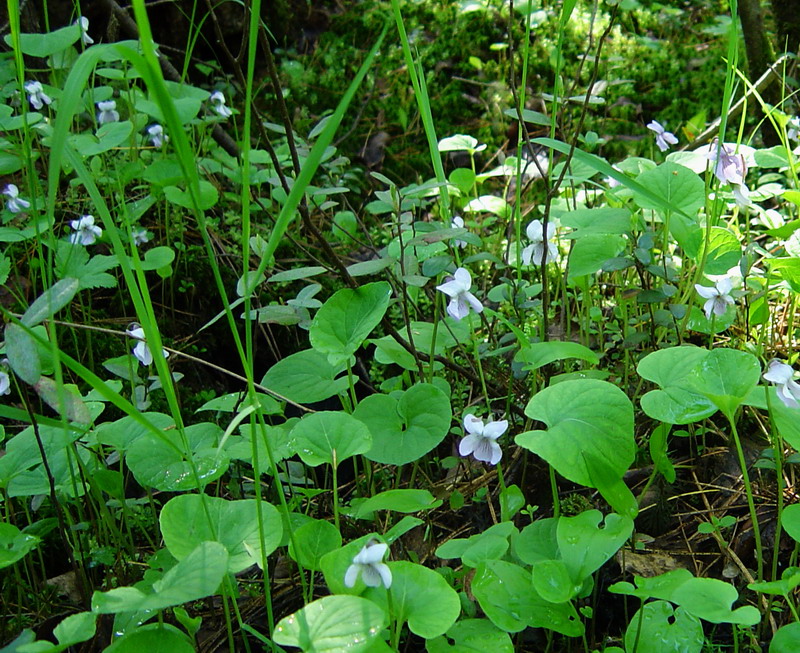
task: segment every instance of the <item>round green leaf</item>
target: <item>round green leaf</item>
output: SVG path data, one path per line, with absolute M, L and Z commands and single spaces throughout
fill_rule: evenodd
M 461 134 L 456 135 L 443 138 L 439 141 L 438 146 L 439 152 L 461 151 L 467 151 L 471 153 L 482 151 L 487 145 L 481 145 L 473 136 Z
M 388 623 L 387 613 L 371 601 L 355 596 L 334 595 L 325 597 L 309 604 L 297 612 L 281 620 L 275 628 L 274 641 L 283 646 L 294 646 L 299 648 L 305 653 L 339 653 L 344 650 L 353 653 L 367 650 L 373 641 Z
M 220 477 L 227 471 L 229 464 L 228 455 L 223 451 L 218 451 L 217 444 L 223 432 L 218 426 L 210 423 L 201 423 L 187 427 L 185 431 L 190 451 L 182 453 L 184 442 L 177 430 L 164 431 L 160 439 L 156 439 L 152 433 L 148 432 L 130 445 L 126 455 L 127 464 L 139 483 L 146 487 L 150 487 L 165 491 L 182 491 L 196 489 L 198 480 L 202 487 Z M 196 470 L 197 478 L 192 471 L 192 464 Z
M 586 459 L 591 458 L 595 464 L 602 465 L 621 478 L 633 461 L 636 448 L 633 433 L 633 406 L 623 391 L 608 382 L 591 379 L 580 379 L 560 383 L 545 389 L 533 396 L 524 410 L 527 416 L 545 423 L 549 428 L 545 431 L 529 431 L 516 436 L 517 444 L 539 455 L 567 479 L 588 487 L 596 487 Z
M 648 392 L 641 399 L 642 408 L 649 417 L 670 424 L 685 424 L 701 420 L 715 413 L 718 409 L 708 398 L 693 389 L 690 379 L 693 370 L 708 354 L 708 350 L 692 346 L 679 346 L 656 351 L 649 354 L 640 361 L 637 367 L 637 373 L 642 377 L 659 385 L 661 389 Z
M 747 352 L 726 348 L 719 348 L 711 350 L 695 367 L 687 380 L 691 390 L 703 395 L 725 414 L 731 416 L 760 381 L 761 373 L 761 365 L 755 356 Z
M 563 603 L 572 599 L 581 589 L 582 583 L 573 583 L 566 565 L 562 560 L 543 560 L 533 565 L 533 586 L 543 599 L 552 603 Z
M 448 432 L 452 418 L 450 403 L 446 395 L 434 385 L 422 383 L 413 386 L 397 400 L 392 396 L 381 394 L 372 395 L 360 402 L 353 414 L 355 418 L 366 424 L 373 438 L 372 448 L 365 454 L 370 460 L 385 464 L 401 465 L 418 459 L 442 442 Z
M 140 627 L 124 636 L 105 649 L 105 653 L 141 653 L 145 650 L 149 653 L 194 653 L 195 650 L 185 634 L 175 627 L 168 624 L 150 624 Z
M 568 273 L 570 281 L 582 276 L 598 272 L 605 262 L 619 255 L 624 249 L 627 242 L 624 237 L 614 234 L 594 234 L 590 233 L 579 238 L 575 241 L 570 253 Z
M 573 605 L 569 602 L 555 604 L 544 600 L 535 590 L 530 572 L 515 564 L 500 560 L 486 561 L 478 567 L 472 582 L 472 590 L 486 616 L 499 628 L 507 632 L 519 632 L 528 627 L 543 627 L 571 637 L 580 636 L 585 630 Z
M 141 262 L 142 269 L 146 271 L 151 270 L 155 270 L 169 266 L 174 260 L 176 255 L 174 250 L 170 247 L 166 246 L 160 246 L 147 250 L 144 255 L 144 258 Z
M 476 179 L 476 175 L 474 171 L 468 168 L 457 168 L 450 173 L 449 177 L 449 181 L 455 186 L 464 194 L 468 194 L 475 183 Z
M 633 532 L 633 519 L 613 513 L 606 516 L 603 524 L 603 515 L 597 510 L 590 510 L 573 517 L 560 517 L 556 531 L 559 552 L 574 582 L 580 583 L 598 569 L 618 551 Z
M 694 216 L 700 208 L 704 206 L 705 198 L 705 185 L 699 175 L 688 168 L 672 162 L 665 162 L 653 169 L 645 171 L 638 176 L 636 181 L 647 189 L 654 196 L 647 196 L 634 190 L 634 201 L 642 208 L 663 211 L 666 205 L 682 210 L 689 216 Z
M 325 463 L 336 466 L 349 457 L 367 452 L 372 444 L 372 436 L 365 424 L 352 416 L 340 411 L 322 411 L 305 415 L 291 431 L 290 438 L 294 440 L 294 449 L 306 465 L 315 466 Z
M 499 629 L 486 619 L 467 619 L 459 621 L 448 630 L 445 637 L 438 637 L 427 642 L 427 653 L 468 653 L 472 652 L 483 653 L 490 651 L 494 653 L 514 653 L 513 644 L 508 634 Z M 451 646 L 447 640 L 452 640 L 456 643 Z
M 7 567 L 15 563 L 29 553 L 40 542 L 39 538 L 34 536 L 23 533 L 14 525 L 7 523 L 0 523 L 0 569 Z
M 800 650 L 800 623 L 795 622 L 782 627 L 775 634 L 769 646 L 769 653 L 795 653 Z
M 598 355 L 590 349 L 578 343 L 569 341 L 549 341 L 533 343 L 521 349 L 515 357 L 515 361 L 526 363 L 524 370 L 535 370 L 555 361 L 574 358 L 586 361 L 593 365 L 597 365 L 599 361 Z
M 19 35 L 20 41 L 20 48 L 23 54 L 40 58 L 44 58 L 61 51 L 75 43 L 81 37 L 81 31 L 79 25 L 71 25 L 45 33 L 24 33 Z M 5 35 L 4 40 L 9 47 L 13 45 L 10 35 Z
M 732 268 L 738 265 L 742 255 L 740 241 L 734 233 L 728 229 L 723 227 L 711 226 L 707 255 L 704 273 L 708 275 L 724 275 Z
M 306 404 L 322 401 L 348 389 L 348 381 L 346 377 L 336 378 L 346 369 L 344 364 L 331 365 L 326 356 L 310 349 L 295 353 L 283 359 L 271 367 L 262 380 L 262 385 L 295 402 Z
M 689 614 L 681 606 L 674 610 L 671 604 L 665 601 L 656 601 L 645 604 L 631 619 L 625 635 L 625 644 L 628 651 L 641 650 L 650 653 L 699 653 L 703 648 L 704 636 L 702 625 L 698 619 Z M 635 645 L 638 639 L 638 650 Z
M 338 530 L 334 525 L 327 521 L 315 519 L 302 525 L 293 532 L 294 538 L 289 545 L 289 555 L 304 568 L 315 571 L 320 571 L 320 559 L 326 554 L 341 547 L 342 539 Z
M 254 564 L 261 566 L 262 560 L 256 501 L 252 499 L 231 501 L 220 498 L 193 494 L 175 496 L 163 506 L 159 519 L 162 534 L 167 549 L 177 560 L 184 560 L 202 541 L 217 541 L 224 545 L 228 553 L 228 572 L 237 573 Z M 280 544 L 283 529 L 281 517 L 277 509 L 269 503 L 260 501 L 264 538 L 264 556 L 271 554 Z
M 134 587 L 123 587 L 104 592 L 94 592 L 91 603 L 93 612 L 103 614 L 116 614 L 122 612 L 134 612 L 144 610 L 158 610 L 207 597 L 216 593 L 228 566 L 228 556 L 225 547 L 217 542 L 207 541 L 200 544 L 183 560 L 166 572 L 162 578 L 153 584 L 151 593 L 146 593 Z
M 738 592 L 732 584 L 718 579 L 710 578 L 692 578 L 679 586 L 673 593 L 670 599 L 684 608 L 689 614 L 712 623 L 732 623 L 747 626 L 758 624 L 761 620 L 761 615 L 755 607 L 748 605 L 732 610 L 733 603 L 738 600 Z
M 800 504 L 793 504 L 785 507 L 781 515 L 781 525 L 786 531 L 796 542 L 800 542 Z
M 543 518 L 535 521 L 524 528 L 512 542 L 513 553 L 523 562 L 531 565 L 543 560 L 557 559 L 559 557 L 558 550 L 558 543 L 556 537 L 556 532 L 559 521 L 557 518 Z
M 172 203 L 187 209 L 196 209 L 202 211 L 207 210 L 215 206 L 219 198 L 219 194 L 217 190 L 211 183 L 201 180 L 199 183 L 199 195 L 197 198 L 197 205 L 195 208 L 192 194 L 187 190 L 183 190 L 175 186 L 168 186 L 164 188 L 164 194 L 167 200 Z
M 316 313 L 309 330 L 310 343 L 317 352 L 327 355 L 334 364 L 347 360 L 362 344 L 372 331 L 380 322 L 388 307 L 391 294 L 391 286 L 386 282 L 375 282 L 352 289 L 346 288 L 335 292 Z
M 357 504 L 353 502 L 355 509 L 353 515 L 357 519 L 370 518 L 373 512 L 381 510 L 387 510 L 404 513 L 413 513 L 438 507 L 443 501 L 434 499 L 433 495 L 428 490 L 414 489 L 397 489 L 385 491 L 363 500 Z

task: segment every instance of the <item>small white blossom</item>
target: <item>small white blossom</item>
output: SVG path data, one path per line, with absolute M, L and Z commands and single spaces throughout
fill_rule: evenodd
M 30 206 L 30 202 L 24 199 L 19 197 L 19 188 L 14 184 L 8 184 L 3 191 L 3 194 L 9 198 L 6 203 L 6 208 L 12 213 L 19 213 L 27 210 Z
M 791 366 L 776 359 L 770 361 L 767 372 L 763 374 L 763 378 L 777 385 L 777 395 L 786 406 L 790 408 L 796 408 L 800 407 L 800 384 L 793 380 L 794 371 Z
M 541 265 L 543 256 L 545 256 L 545 240 L 547 249 L 546 252 L 545 264 L 552 262 L 556 259 L 558 250 L 555 243 L 551 242 L 555 234 L 555 225 L 550 221 L 547 226 L 547 236 L 545 239 L 543 225 L 540 220 L 534 220 L 526 227 L 526 234 L 531 244 L 524 248 L 521 255 L 523 264 L 528 265 L 532 263 L 536 265 Z
M 459 321 L 466 316 L 471 308 L 478 313 L 483 312 L 483 306 L 479 300 L 470 292 L 471 284 L 471 276 L 468 270 L 464 268 L 458 268 L 455 272 L 453 278 L 437 287 L 437 289 L 449 296 L 451 299 L 447 307 L 447 312 L 455 319 Z
M 132 352 L 142 365 L 149 366 L 153 361 L 153 357 L 150 349 L 145 340 L 144 330 L 139 324 L 134 322 L 130 325 L 126 331 L 128 336 L 138 341 Z M 169 352 L 162 349 L 162 353 L 165 359 L 169 356 Z
M 465 224 L 463 218 L 457 215 L 452 218 L 451 223 L 451 228 L 455 229 L 458 228 L 463 228 Z M 463 248 L 467 246 L 467 242 L 463 240 L 459 239 L 454 239 L 453 243 L 455 247 Z
M 156 123 L 149 126 L 146 130 L 150 138 L 152 145 L 157 148 L 161 148 L 168 138 L 164 133 L 163 127 L 160 124 Z
M 645 126 L 656 134 L 656 144 L 660 151 L 664 152 L 669 149 L 670 145 L 677 145 L 678 140 L 673 133 L 666 131 L 664 127 L 658 122 L 653 120 Z
M 736 185 L 732 187 L 732 191 L 736 204 L 741 208 L 746 208 L 751 207 L 753 203 L 750 196 L 748 187 L 743 182 L 742 184 Z
M 707 157 L 714 165 L 714 173 L 721 183 L 729 183 L 734 186 L 743 184 L 747 173 L 747 166 L 744 155 L 737 152 L 735 146 L 731 144 L 721 144 L 716 139 L 709 149 Z
M 102 229 L 95 225 L 95 218 L 91 215 L 83 215 L 80 219 L 71 221 L 70 226 L 76 231 L 69 236 L 69 242 L 75 244 L 80 244 L 85 246 L 94 244 L 97 238 L 102 237 Z
M 85 16 L 81 16 L 80 19 L 76 20 L 74 24 L 79 26 L 81 31 L 81 40 L 84 46 L 90 45 L 94 43 L 94 39 L 88 34 L 89 22 L 88 18 Z
M 464 419 L 464 427 L 468 434 L 461 441 L 459 445 L 459 453 L 463 456 L 473 455 L 475 459 L 495 465 L 499 462 L 502 456 L 502 450 L 496 441 L 508 428 L 508 420 L 492 421 L 484 424 L 482 420 L 469 413 Z
M 37 81 L 29 81 L 24 84 L 25 91 L 28 93 L 28 100 L 36 111 L 41 110 L 45 104 L 50 105 L 52 101 L 50 97 L 44 93 L 41 83 Z
M 120 120 L 120 116 L 116 109 L 116 102 L 113 100 L 109 100 L 96 103 L 99 110 L 97 118 L 99 124 L 102 125 L 108 123 L 117 122 Z
M 220 91 L 216 91 L 210 95 L 209 99 L 212 104 L 215 111 L 222 117 L 227 118 L 231 116 L 233 112 L 230 108 L 226 106 L 226 102 L 224 94 Z
M 9 374 L 4 370 L 0 370 L 0 396 L 7 395 L 11 393 L 11 386 Z
M 146 229 L 142 228 L 138 228 L 132 232 L 133 240 L 135 246 L 139 246 L 145 244 L 150 241 L 150 236 Z
M 732 289 L 732 282 L 730 277 L 722 277 L 713 287 L 703 286 L 699 284 L 695 284 L 696 290 L 700 296 L 707 300 L 704 304 L 704 310 L 707 319 L 710 319 L 712 312 L 717 316 L 721 316 L 725 314 L 729 305 L 734 304 L 734 300 L 730 293 Z
M 788 121 L 787 126 L 788 127 L 787 134 L 787 139 L 796 141 L 800 140 L 800 117 L 794 116 Z
M 350 588 L 354 587 L 360 574 L 365 585 L 372 587 L 383 585 L 388 589 L 392 582 L 392 575 L 388 566 L 382 561 L 388 550 L 388 544 L 373 541 L 364 546 L 354 558 L 346 572 L 344 582 L 346 586 Z

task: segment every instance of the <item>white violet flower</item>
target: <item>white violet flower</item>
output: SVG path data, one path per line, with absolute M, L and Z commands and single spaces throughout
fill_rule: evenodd
M 149 234 L 146 229 L 142 228 L 138 228 L 132 232 L 133 240 L 134 245 L 138 247 L 149 242 L 150 238 Z
M 711 319 L 712 311 L 716 316 L 721 316 L 725 314 L 729 305 L 734 304 L 734 300 L 730 293 L 732 289 L 732 281 L 730 277 L 723 277 L 711 287 L 695 284 L 696 290 L 700 296 L 707 300 L 704 304 L 704 310 L 707 319 Z
M 0 396 L 7 395 L 11 393 L 11 388 L 10 377 L 8 373 L 4 370 L 0 370 Z
M 800 407 L 800 384 L 793 380 L 794 371 L 791 366 L 776 359 L 772 359 L 769 364 L 767 371 L 761 377 L 777 385 L 777 395 L 786 406 L 790 408 L 796 408 Z
M 212 104 L 215 111 L 222 117 L 227 118 L 231 116 L 233 112 L 230 108 L 226 106 L 226 102 L 224 94 L 220 91 L 216 91 L 210 95 L 209 99 Z
M 502 456 L 502 450 L 496 441 L 508 428 L 508 420 L 490 421 L 484 424 L 482 420 L 468 413 L 464 418 L 464 427 L 468 434 L 459 442 L 459 453 L 463 456 L 473 455 L 475 459 L 495 465 L 499 462 Z
M 97 119 L 99 124 L 102 125 L 108 123 L 117 122 L 120 120 L 120 116 L 116 109 L 116 102 L 113 100 L 109 100 L 96 103 L 99 110 Z
M 664 127 L 658 122 L 655 119 L 645 126 L 656 134 L 656 144 L 660 151 L 664 152 L 669 149 L 670 145 L 676 145 L 678 140 L 673 133 L 666 131 Z
M 800 140 L 800 117 L 794 116 L 788 121 L 787 126 L 788 127 L 787 134 L 787 139 L 796 141 Z
M 130 337 L 138 341 L 132 352 L 142 365 L 147 366 L 151 365 L 153 361 L 153 357 L 150 349 L 145 340 L 144 330 L 139 324 L 134 322 L 126 329 L 126 334 Z M 162 349 L 162 353 L 165 359 L 169 356 L 169 352 Z
M 483 312 L 483 306 L 479 300 L 470 292 L 471 284 L 471 276 L 468 270 L 464 268 L 458 268 L 454 273 L 454 277 L 436 288 L 451 298 L 446 310 L 454 319 L 459 320 L 467 316 L 471 307 L 477 313 Z
M 37 81 L 29 81 L 24 84 L 25 91 L 28 93 L 28 100 L 36 111 L 41 110 L 45 104 L 50 105 L 52 101 L 50 97 L 44 93 L 41 83 Z
M 552 262 L 556 259 L 558 251 L 555 243 L 551 242 L 555 234 L 555 225 L 550 221 L 547 226 L 547 236 L 545 239 L 543 224 L 540 220 L 534 220 L 526 227 L 526 234 L 531 244 L 524 248 L 521 255 L 523 264 L 528 265 L 534 264 L 541 265 L 543 256 L 545 256 L 545 241 L 546 243 L 546 257 L 544 261 L 545 264 Z
M 19 197 L 19 188 L 14 184 L 8 184 L 3 191 L 4 195 L 9 198 L 6 203 L 6 208 L 12 213 L 19 213 L 24 211 L 30 207 L 30 202 L 24 199 Z
M 372 587 L 378 587 L 382 584 L 388 589 L 392 582 L 392 575 L 388 566 L 382 561 L 388 550 L 388 544 L 372 541 L 365 545 L 353 559 L 352 563 L 346 571 L 344 582 L 346 586 L 350 588 L 354 587 L 360 574 L 365 585 Z
M 80 27 L 81 33 L 81 40 L 84 46 L 90 45 L 94 43 L 94 39 L 88 34 L 89 21 L 86 16 L 81 16 L 80 19 L 76 20 L 74 24 Z
M 709 149 L 708 154 L 708 158 L 714 165 L 714 173 L 721 183 L 729 183 L 734 186 L 743 184 L 747 173 L 747 167 L 744 155 L 736 151 L 735 146 L 728 144 L 722 144 L 716 139 Z
M 71 221 L 70 226 L 76 231 L 69 236 L 69 242 L 75 244 L 80 244 L 84 246 L 95 244 L 96 239 L 102 236 L 102 229 L 95 225 L 95 218 L 91 215 L 83 215 L 80 219 Z
M 465 225 L 463 218 L 457 215 L 452 218 L 450 225 L 452 229 L 463 228 Z M 455 247 L 462 248 L 467 247 L 467 242 L 463 240 L 459 239 L 454 239 L 453 243 Z
M 146 130 L 153 146 L 160 149 L 169 138 L 164 133 L 163 127 L 160 124 L 156 123 L 149 126 Z

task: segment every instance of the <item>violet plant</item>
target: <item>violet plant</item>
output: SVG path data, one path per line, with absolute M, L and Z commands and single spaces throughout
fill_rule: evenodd
M 766 569 L 756 496 L 739 430 L 745 410 L 763 427 L 779 480 L 785 453 L 800 446 L 795 417 L 800 396 L 792 365 L 783 361 L 795 347 L 794 328 L 781 328 L 774 314 L 793 315 L 798 284 L 790 222 L 762 229 L 764 188 L 749 189 L 757 170 L 784 171 L 776 157 L 756 157 L 752 168 L 736 147 L 718 143 L 703 153 L 670 153 L 663 164 L 635 157 L 612 164 L 586 149 L 595 141 L 578 128 L 556 140 L 566 103 L 561 45 L 577 3 L 545 10 L 558 34 L 548 138 L 535 139 L 549 160 L 538 175 L 522 176 L 521 156 L 483 173 L 478 155 L 489 150 L 471 135 L 436 136 L 421 62 L 414 61 L 399 2 L 393 8 L 436 176 L 401 187 L 383 174 L 367 211 L 389 217 L 391 235 L 381 244 L 353 218 L 352 241 L 363 238 L 369 259 L 351 262 L 329 243 L 316 220 L 330 218 L 349 181 L 331 143 L 383 40 L 377 39 L 336 111 L 300 138 L 294 132 L 282 89 L 273 89 L 284 122 L 279 148 L 242 139 L 238 158 L 209 138 L 222 119 L 251 134 L 263 128 L 253 98 L 260 2 L 251 7 L 241 113 L 228 106 L 224 93 L 165 81 L 142 0 L 134 0 L 141 45 L 93 43 L 84 17 L 63 32 L 23 39 L 13 15 L 11 41 L 20 61 L 47 46 L 74 56 L 76 63 L 50 96 L 21 66 L 16 72 L 20 94 L 36 112 L 49 105 L 52 125 L 23 108 L 14 139 L 39 147 L 46 166 L 20 165 L 12 178 L 34 198 L 44 189 L 44 207 L 34 211 L 13 182 L 5 187 L 6 237 L 0 277 L 10 285 L 14 243 L 31 243 L 41 275 L 30 300 L 19 291 L 21 310 L 5 308 L 0 413 L 17 424 L 2 444 L 0 484 L 7 513 L 0 525 L 1 565 L 25 584 L 52 531 L 81 585 L 85 610 L 64 619 L 54 632 L 59 644 L 38 642 L 30 629 L 17 634 L 17 645 L 66 648 L 94 638 L 100 615 L 114 615 L 114 650 L 138 650 L 149 640 L 171 650 L 192 650 L 198 602 L 220 594 L 228 648 L 252 644 L 237 633 L 250 632 L 268 647 L 293 646 L 306 650 L 397 651 L 420 645 L 435 653 L 461 645 L 509 652 L 540 628 L 551 644 L 579 640 L 587 651 L 598 622 L 592 606 L 611 591 L 643 602 L 618 641 L 630 653 L 661 637 L 667 647 L 700 652 L 708 624 L 730 624 L 737 642 L 768 615 L 755 592 L 779 595 L 793 616 L 794 570 L 779 578 L 780 536 L 775 538 L 772 569 Z M 630 573 L 609 588 L 595 580 L 611 559 L 636 555 L 647 489 L 677 479 L 671 453 L 681 437 L 702 429 L 735 449 L 757 553 L 747 586 L 676 570 L 646 579 Z M 161 227 L 180 216 L 197 232 L 221 310 L 190 345 L 199 348 L 205 330 L 224 317 L 241 374 L 204 361 L 241 385 L 203 403 L 194 417 L 180 399 L 181 366 L 205 362 L 189 351 L 166 352 L 174 322 L 161 319 L 159 289 L 181 281 L 186 246 Z M 137 320 L 125 332 L 79 321 L 97 290 L 118 289 Z M 233 291 L 217 256 L 219 214 L 232 195 L 242 212 Z M 256 332 L 296 325 L 301 347 L 256 376 Z M 79 331 L 114 337 L 118 356 L 99 362 L 64 343 Z M 262 633 L 238 610 L 246 569 L 259 581 L 246 584 L 266 605 L 267 623 Z M 447 538 L 436 525 L 445 513 L 461 520 L 471 510 L 492 524 Z M 279 563 L 305 604 L 288 615 L 275 598 Z M 315 264 L 297 267 L 283 249 L 302 231 L 313 239 Z M 88 570 L 107 548 L 124 574 L 92 587 Z M 138 528 L 153 548 L 144 582 L 115 587 L 143 566 L 130 533 Z M 541 184 L 545 197 L 522 237 L 524 184 Z M 739 207 L 732 210 L 707 194 L 712 177 L 734 194 Z M 799 536 L 797 511 L 779 505 L 776 517 L 793 539 Z M 466 152 L 471 162 L 447 177 L 441 153 Z M 654 120 L 648 125 L 663 153 L 678 139 Z M 61 186 L 70 186 L 79 219 L 63 219 Z M 532 507 L 532 482 L 546 486 L 553 504 Z M 635 465 L 649 455 L 646 487 L 630 485 Z M 89 85 L 100 64 L 115 71 L 100 89 Z M 96 111 L 98 131 L 84 128 L 75 116 Z M 253 220 L 259 202 L 269 202 L 270 225 Z M 584 109 L 592 104 L 598 67 L 582 99 Z M 797 628 L 788 623 L 774 637 L 780 646 Z M 755 249 L 751 226 L 771 248 Z M 709 348 L 691 345 L 697 334 L 709 335 Z M 576 510 L 570 494 L 587 502 Z M 134 484 L 142 498 L 125 495 Z

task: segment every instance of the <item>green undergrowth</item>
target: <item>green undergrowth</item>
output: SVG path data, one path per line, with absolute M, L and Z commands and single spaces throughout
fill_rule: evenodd
M 21 33 L 18 2 L 9 2 L 11 54 L 0 58 L 0 172 L 4 177 L 0 264 L 4 324 L 0 366 L 0 589 L 2 651 L 327 651 L 566 651 L 640 653 L 797 650 L 800 512 L 788 485 L 800 452 L 800 386 L 796 379 L 800 266 L 797 120 L 789 103 L 733 115 L 729 109 L 747 87 L 734 3 L 680 8 L 631 0 L 606 4 L 365 2 L 331 19 L 314 48 L 304 54 L 257 49 L 270 36 L 253 1 L 243 51 L 228 78 L 209 85 L 165 80 L 144 0 L 132 2 L 140 40 L 92 44 L 80 21 L 42 34 Z M 771 120 L 782 144 L 763 148 L 753 128 L 759 119 Z M 719 116 L 718 138 L 701 143 L 694 136 Z M 384 151 L 357 154 L 365 142 L 382 131 Z

